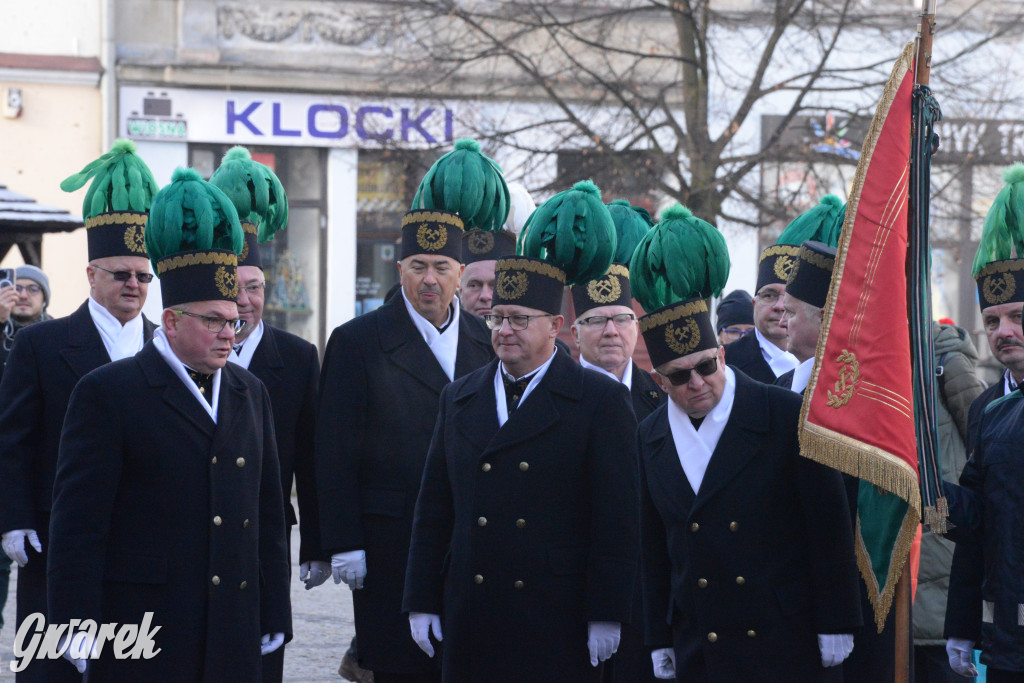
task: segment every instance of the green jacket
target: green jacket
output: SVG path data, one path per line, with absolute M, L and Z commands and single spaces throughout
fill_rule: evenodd
M 977 352 L 966 331 L 959 327 L 932 322 L 935 341 L 936 366 L 942 366 L 942 376 L 937 381 L 938 442 L 944 480 L 956 483 L 967 459 L 965 441 L 968 413 L 971 403 L 984 390 L 984 384 L 975 376 L 975 368 L 978 358 Z M 943 630 L 951 563 L 955 544 L 940 536 L 925 532 L 922 538 L 917 590 L 913 608 L 914 645 L 944 645 Z

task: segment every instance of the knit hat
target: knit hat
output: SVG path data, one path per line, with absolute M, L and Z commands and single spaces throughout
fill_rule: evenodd
M 479 143 L 471 139 L 461 139 L 455 142 L 453 150 L 436 161 L 422 179 L 413 200 L 412 209 L 432 209 L 457 214 L 467 230 L 476 228 L 481 230 L 500 231 L 509 212 L 510 194 L 499 165 L 481 153 Z
M 755 293 L 768 284 L 786 284 L 791 270 L 795 264 L 800 245 L 807 241 L 816 241 L 832 246 L 837 246 L 845 214 L 845 203 L 836 195 L 825 195 L 816 206 L 805 212 L 792 221 L 781 233 L 775 244 L 762 251 L 760 258 Z
M 751 295 L 745 291 L 737 289 L 732 291 L 720 301 L 716 310 L 716 332 L 720 332 L 726 328 L 739 324 L 753 325 L 753 301 Z
M 48 277 L 42 270 L 35 266 L 26 264 L 27 265 L 17 266 L 15 275 L 16 279 L 29 279 L 38 284 L 42 291 L 44 296 L 44 309 L 50 301 L 50 290 Z
M 1016 164 L 1004 171 L 1003 177 L 1005 185 L 997 195 L 985 218 L 982 234 L 973 264 L 972 274 L 977 282 L 979 303 L 982 310 L 993 305 L 1024 302 L 1024 165 Z

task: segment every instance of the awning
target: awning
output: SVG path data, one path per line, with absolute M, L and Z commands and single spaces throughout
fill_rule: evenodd
M 0 184 L 0 259 L 4 258 L 13 246 L 18 247 L 26 263 L 39 266 L 41 258 L 41 240 L 43 234 L 55 232 L 69 232 L 84 226 L 83 220 L 65 210 L 41 204 L 29 197 L 10 190 L 5 184 Z

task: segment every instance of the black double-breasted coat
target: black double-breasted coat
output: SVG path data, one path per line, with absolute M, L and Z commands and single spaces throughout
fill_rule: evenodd
M 110 364 L 83 377 L 72 395 L 61 440 L 51 522 L 51 543 L 48 563 L 49 619 L 52 624 L 92 618 L 97 623 L 140 624 L 146 612 L 152 612 L 152 625 L 161 627 L 153 639 L 161 652 L 151 659 L 116 660 L 109 644 L 87 670 L 87 680 L 210 681 L 260 681 L 262 634 L 283 632 L 290 640 L 291 624 L 285 524 L 270 401 L 260 381 L 243 369 L 229 363 L 222 371 L 216 424 L 150 341 L 135 357 Z
M 625 386 L 581 367 L 565 354 L 556 353 L 543 379 L 499 429 L 494 384 L 498 360 L 445 389 L 418 500 L 403 603 L 403 611 L 441 614 L 444 637 L 442 674 L 445 681 L 571 682 L 597 680 L 598 671 L 589 664 L 588 621 L 628 622 L 638 551 L 638 498 L 636 486 L 635 424 Z
M 985 411 L 989 404 L 1005 395 L 1005 378 L 1001 375 L 998 380 L 988 387 L 971 403 L 968 413 L 967 433 L 965 439 L 965 447 L 969 458 L 977 443 L 980 432 L 980 424 Z
M 764 357 L 756 333 L 752 331 L 736 341 L 725 346 L 725 363 L 741 371 L 749 377 L 760 382 L 768 384 L 775 384 L 777 377 Z
M 360 549 L 366 551 L 367 573 L 363 588 L 353 592 L 353 598 L 360 665 L 369 670 L 402 673 L 432 670 L 436 666 L 410 639 L 408 621 L 400 609 L 415 503 L 436 418 L 439 398 L 449 380 L 409 316 L 402 296 L 395 296 L 382 306 L 335 329 L 327 345 L 321 376 L 319 406 L 316 433 L 316 469 L 323 551 L 328 554 Z M 454 376 L 461 377 L 486 364 L 494 357 L 489 332 L 481 319 L 461 311 Z
M 675 649 L 677 678 L 681 681 L 820 681 L 829 673 L 822 667 L 816 634 L 853 632 L 861 624 L 856 565 L 848 507 L 840 474 L 799 455 L 797 425 L 801 402 L 794 392 L 756 382 L 737 371 L 732 411 L 696 495 L 680 463 L 665 407 L 660 408 L 639 426 L 644 607 L 648 646 Z
M 17 623 L 34 613 L 46 614 L 46 560 L 49 544 L 48 532 L 53 485 L 57 464 L 60 435 L 70 397 L 77 382 L 89 372 L 110 362 L 110 358 L 92 318 L 86 301 L 69 316 L 37 323 L 20 330 L 15 338 L 0 387 L 0 532 L 16 529 L 35 529 L 40 536 L 43 552 L 39 555 L 26 542 L 27 565 L 18 569 L 17 602 Z M 48 682 L 81 678 L 65 661 L 35 660 L 17 677 L 21 681 L 38 680 Z M 144 341 L 151 339 L 155 325 L 143 317 Z

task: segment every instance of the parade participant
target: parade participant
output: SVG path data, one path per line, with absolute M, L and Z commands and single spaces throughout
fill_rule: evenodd
M 134 355 L 152 335 L 155 327 L 141 313 L 152 276 L 144 242 L 144 226 L 157 185 L 131 141 L 117 140 L 110 151 L 61 184 L 66 191 L 76 191 L 92 178 L 83 206 L 87 240 L 89 298 L 70 316 L 33 325 L 17 333 L 0 387 L 0 520 L 4 552 L 19 565 L 17 588 L 17 625 L 33 614 L 47 614 L 46 569 L 52 495 L 60 435 L 71 393 L 79 379 L 101 365 Z M 81 680 L 74 670 L 61 661 L 34 659 L 16 676 L 19 681 L 44 681 Z
M 445 639 L 441 654 L 443 681 L 571 682 L 600 680 L 598 665 L 616 651 L 621 623 L 628 619 L 637 555 L 637 506 L 634 420 L 625 387 L 598 373 L 585 371 L 564 353 L 556 353 L 554 341 L 565 320 L 560 314 L 565 283 L 584 283 L 606 272 L 614 251 L 614 228 L 596 187 L 587 180 L 551 198 L 534 212 L 522 256 L 498 259 L 494 306 L 487 319 L 498 360 L 445 388 L 417 505 L 403 604 L 414 642 L 433 657 L 435 642 Z
M 1020 539 L 1024 536 L 1024 510 L 1021 506 L 1024 476 L 1021 442 L 1024 437 L 1024 402 L 1019 385 L 1009 392 L 1009 379 L 1020 379 L 1014 370 L 1023 360 L 1021 314 L 1024 297 L 1024 165 L 1017 164 L 1004 173 L 1005 184 L 987 214 L 973 269 L 986 328 L 993 351 L 1010 372 L 997 387 L 1008 393 L 988 404 L 992 394 L 985 392 L 972 404 L 971 415 L 982 413 L 975 426 L 968 426 L 971 455 L 960 477 L 960 487 L 945 484 L 951 521 L 956 526 L 949 535 L 956 543 L 951 575 L 945 624 L 948 660 L 954 671 L 965 676 L 978 675 L 970 657 L 975 645 L 982 651 L 981 662 L 987 665 L 987 681 L 1024 681 L 1024 609 L 1021 598 L 1024 593 L 1024 577 L 1019 562 Z
M 238 260 L 238 316 L 245 324 L 235 336 L 234 347 L 227 360 L 248 370 L 262 381 L 271 400 L 286 522 L 286 537 L 290 540 L 292 527 L 300 520 L 299 577 L 309 590 L 330 578 L 330 562 L 319 550 L 320 529 L 315 486 L 313 442 L 320 365 L 316 347 L 297 336 L 263 322 L 266 280 L 259 245 L 268 241 L 287 224 L 288 208 L 286 193 L 277 176 L 266 166 L 253 160 L 245 147 L 233 147 L 209 181 L 224 191 L 238 211 L 245 242 Z M 262 682 L 279 681 L 283 678 L 284 646 L 262 658 Z M 293 482 L 296 489 L 300 516 L 296 517 L 291 501 Z
M 87 374 L 73 392 L 62 436 L 54 496 L 48 578 L 51 623 L 92 620 L 96 623 L 140 624 L 149 612 L 159 653 L 153 658 L 119 659 L 110 644 L 89 658 L 95 633 L 79 632 L 64 656 L 92 680 L 260 680 L 260 654 L 278 648 L 291 633 L 285 524 L 270 400 L 257 378 L 226 361 L 238 328 L 236 255 L 244 244 L 236 210 L 225 194 L 190 169 L 178 169 L 155 198 L 146 230 L 146 246 L 161 281 L 163 305 L 162 326 L 139 354 Z
M 480 154 L 475 141 L 458 141 L 455 150 L 439 159 L 424 178 L 415 203 L 428 202 L 430 206 L 408 212 L 403 219 L 399 269 L 402 291 L 382 306 L 333 330 L 323 362 L 316 436 L 316 469 L 323 550 L 331 555 L 335 583 L 343 580 L 352 589 L 360 667 L 373 671 L 376 683 L 438 680 L 437 666 L 410 641 L 401 603 L 415 503 L 442 389 L 453 380 L 483 366 L 493 358 L 488 331 L 480 318 L 463 314 L 454 293 L 461 276 L 463 220 L 471 218 L 476 227 L 502 226 L 507 210 L 507 191 L 496 164 Z M 443 187 L 449 177 L 459 190 L 442 196 L 436 204 L 432 184 Z
M 633 411 L 637 421 L 641 421 L 666 400 L 665 394 L 646 371 L 637 366 L 632 357 L 639 333 L 629 282 L 628 263 L 636 246 L 650 228 L 649 215 L 642 209 L 637 210 L 623 200 L 615 200 L 607 205 L 616 229 L 617 244 L 613 262 L 604 276 L 570 288 L 576 317 L 571 332 L 579 350 L 579 362 L 583 367 L 604 374 L 629 388 Z M 615 681 L 635 683 L 654 680 L 649 661 L 649 652 L 644 643 L 641 590 L 638 572 L 634 586 L 631 619 L 622 625 L 619 647 L 615 655 L 605 664 L 602 680 L 610 683 Z
M 490 312 L 493 295 L 495 263 L 498 258 L 515 254 L 516 244 L 515 235 L 505 230 L 496 233 L 485 230 L 473 229 L 463 235 L 462 258 L 465 267 L 461 280 L 459 292 L 460 303 L 464 310 L 481 317 Z
M 797 435 L 800 401 L 794 393 L 756 382 L 727 366 L 712 327 L 706 299 L 720 291 L 728 275 L 728 254 L 724 240 L 716 229 L 678 205 L 668 209 L 635 252 L 630 268 L 633 293 L 648 312 L 639 323 L 660 383 L 670 400 L 643 422 L 639 429 L 644 607 L 648 641 L 657 677 L 685 681 L 826 680 L 851 650 L 852 634 L 861 623 L 849 509 L 839 473 L 800 456 Z
M 755 380 L 771 384 L 798 364 L 794 356 L 786 351 L 787 331 L 782 323 L 783 310 L 782 301 L 788 276 L 795 263 L 799 245 L 808 240 L 814 240 L 829 244 L 836 244 L 842 225 L 844 206 L 842 200 L 833 195 L 825 195 L 817 205 L 792 221 L 780 235 L 776 243 L 761 252 L 753 309 L 754 332 L 725 347 L 726 362 Z
M 716 330 L 720 344 L 724 346 L 739 340 L 754 330 L 753 309 L 753 299 L 747 291 L 737 289 L 722 298 L 716 309 Z

